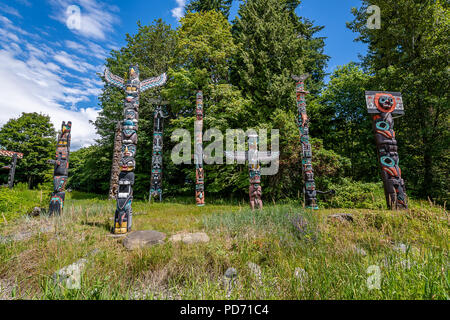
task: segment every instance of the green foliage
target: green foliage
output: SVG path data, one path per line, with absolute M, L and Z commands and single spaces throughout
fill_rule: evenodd
M 0 188 L 0 215 L 0 225 L 5 223 L 5 219 L 8 222 L 30 212 L 34 207 L 47 206 L 50 198 L 51 188 L 41 185 L 32 190 L 28 190 L 26 183 L 17 183 L 13 189 L 5 188 Z
M 97 145 L 92 146 L 80 149 L 71 153 L 70 157 L 69 178 L 67 188 L 75 189 L 79 191 L 95 193 L 100 193 L 107 194 L 109 189 L 109 183 L 111 162 L 110 158 L 106 157 L 105 154 L 108 154 L 104 147 Z
M 7 150 L 23 153 L 24 155 L 23 159 L 18 159 L 16 170 L 15 181 L 24 182 L 28 183 L 29 188 L 34 188 L 39 184 L 52 179 L 51 165 L 47 164 L 47 160 L 53 159 L 56 145 L 54 125 L 50 122 L 50 117 L 48 116 L 36 113 L 23 113 L 18 119 L 10 119 L 0 130 L 0 145 Z
M 396 121 L 396 128 L 400 159 L 409 193 L 421 197 L 436 198 L 442 201 L 448 200 L 449 188 L 449 144 L 450 134 L 448 128 L 450 113 L 448 105 L 449 97 L 449 75 L 448 60 L 450 25 L 449 5 L 448 1 L 399 0 L 394 2 L 387 0 L 363 1 L 361 8 L 352 10 L 356 18 L 349 25 L 350 29 L 360 34 L 357 40 L 368 43 L 369 49 L 364 61 L 365 68 L 374 75 L 371 84 L 372 90 L 380 90 L 399 91 L 403 93 L 406 115 L 402 118 Z M 366 28 L 367 15 L 366 10 L 368 5 L 378 5 L 382 10 L 380 30 Z
M 186 11 L 197 12 L 210 11 L 214 10 L 220 12 L 224 15 L 225 18 L 228 18 L 230 9 L 232 4 L 233 0 L 191 0 L 186 6 Z
M 355 181 L 348 178 L 343 178 L 337 183 L 331 183 L 327 185 L 330 190 L 335 190 L 336 194 L 331 197 L 321 198 L 320 205 L 325 207 L 338 208 L 384 209 L 386 208 L 386 202 L 382 182 L 374 183 L 367 183 Z
M 376 150 L 372 128 L 372 121 L 367 112 L 365 100 L 365 91 L 370 89 L 369 84 L 371 77 L 363 72 L 355 63 L 349 64 L 336 68 L 331 76 L 330 81 L 317 100 L 310 105 L 308 111 L 312 119 L 311 126 L 312 137 L 322 137 L 325 148 L 330 149 L 345 157 L 349 158 L 351 167 L 347 175 L 355 180 L 378 181 L 379 177 Z

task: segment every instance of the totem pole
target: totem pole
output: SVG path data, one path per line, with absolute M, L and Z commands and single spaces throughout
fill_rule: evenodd
M 129 66 L 128 78 L 127 82 L 123 79 L 113 74 L 106 67 L 104 76 L 106 81 L 111 84 L 124 90 L 126 95 L 124 103 L 124 115 L 125 119 L 122 123 L 122 139 L 121 158 L 119 164 L 120 171 L 119 176 L 119 185 L 117 193 L 117 208 L 115 214 L 113 233 L 118 234 L 124 234 L 131 230 L 132 222 L 132 211 L 133 189 L 135 178 L 134 172 L 137 143 L 138 118 L 140 93 L 152 88 L 161 86 L 166 82 L 167 78 L 165 73 L 159 76 L 142 81 L 139 78 L 139 68 L 137 64 Z
M 7 166 L 1 168 L 9 171 L 8 180 L 8 186 L 11 190 L 12 189 L 14 185 L 14 179 L 17 162 L 18 157 L 20 159 L 24 158 L 22 153 L 21 153 L 3 150 L 0 150 L 0 156 L 12 157 L 11 165 Z
M 122 140 L 122 132 L 121 123 L 117 122 L 115 135 L 114 140 L 113 158 L 112 162 L 111 171 L 110 186 L 109 195 L 109 199 L 116 199 L 118 188 L 118 181 L 120 169 L 119 164 L 121 156 Z
M 225 151 L 226 158 L 234 161 L 235 160 L 239 163 L 246 161 L 248 161 L 249 175 L 249 200 L 251 209 L 254 210 L 255 208 L 262 209 L 263 205 L 262 201 L 261 172 L 260 161 L 272 161 L 279 158 L 279 152 L 270 152 L 258 151 L 258 136 L 255 132 L 248 135 L 249 151 L 234 151 L 236 152 Z
M 196 95 L 196 113 L 195 130 L 194 161 L 196 168 L 196 188 L 195 193 L 197 206 L 204 206 L 205 202 L 204 181 L 203 155 L 202 139 L 203 133 L 202 134 L 203 126 L 203 96 L 202 91 L 198 91 Z
M 393 115 L 404 115 L 404 108 L 401 93 L 396 92 L 365 91 L 368 113 L 372 115 L 373 123 L 373 129 L 375 136 L 378 157 L 381 168 L 381 172 L 387 205 L 389 209 L 407 209 L 407 203 L 406 192 L 404 182 L 401 176 L 401 170 L 399 166 L 399 159 L 397 151 L 397 142 L 395 138 Z
M 163 109 L 161 105 L 157 105 L 155 108 L 154 117 L 153 144 L 152 163 L 151 182 L 150 184 L 149 201 L 151 201 L 152 197 L 159 197 L 160 203 L 162 200 L 162 174 L 163 166 L 162 168 L 163 160 L 163 126 L 164 128 L 163 120 L 167 117 L 164 113 Z
M 49 163 L 54 164 L 54 178 L 53 176 L 54 189 L 51 198 L 49 208 L 49 215 L 57 214 L 57 215 L 61 214 L 64 206 L 65 194 L 65 186 L 67 182 L 68 177 L 69 159 L 71 136 L 71 129 L 72 123 L 69 121 L 67 124 L 63 121 L 62 123 L 61 132 L 58 136 L 58 139 L 56 151 L 56 160 L 50 160 Z
M 312 151 L 309 139 L 309 120 L 306 111 L 306 101 L 305 97 L 309 92 L 305 90 L 304 81 L 309 77 L 309 73 L 301 76 L 292 75 L 292 78 L 297 81 L 296 88 L 298 115 L 297 123 L 300 131 L 300 141 L 302 148 L 302 171 L 304 186 L 305 208 L 318 209 L 314 176 L 314 172 L 312 166 Z

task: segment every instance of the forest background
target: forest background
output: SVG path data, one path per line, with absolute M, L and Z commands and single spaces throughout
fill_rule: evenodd
M 299 134 L 296 122 L 295 82 L 291 78 L 292 74 L 310 73 L 312 77 L 305 82 L 308 91 L 307 104 L 313 148 L 313 162 L 317 188 L 321 190 L 336 189 L 337 197 L 326 200 L 333 206 L 371 207 L 374 194 L 382 193 L 374 139 L 364 97 L 364 90 L 402 91 L 406 112 L 405 116 L 394 121 L 399 150 L 400 164 L 409 197 L 429 199 L 442 203 L 448 201 L 449 185 L 449 62 L 449 13 L 448 2 L 436 0 L 362 1 L 361 8 L 353 10 L 354 20 L 347 26 L 359 35 L 357 40 L 368 44 L 368 52 L 360 61 L 337 67 L 325 85 L 326 68 L 329 58 L 324 52 L 324 39 L 316 35 L 322 27 L 295 13 L 300 0 L 242 0 L 236 19 L 228 20 L 231 0 L 193 0 L 186 7 L 187 13 L 176 30 L 160 19 L 148 26 L 137 21 L 137 34 L 126 34 L 127 45 L 117 51 L 112 51 L 105 64 L 114 74 L 125 75 L 130 63 L 139 63 L 141 80 L 167 72 L 169 82 L 160 90 L 151 90 L 141 95 L 140 106 L 136 173 L 135 198 L 146 199 L 149 191 L 153 134 L 154 99 L 168 100 L 164 139 L 163 193 L 165 197 L 194 196 L 195 165 L 173 165 L 170 156 L 174 144 L 169 138 L 175 129 L 184 128 L 194 132 L 195 91 L 204 90 L 204 128 L 233 129 L 280 129 L 280 169 L 276 175 L 263 177 L 263 197 L 269 201 L 301 198 L 302 185 Z M 117 122 L 123 119 L 123 92 L 106 84 L 98 102 L 102 109 L 94 125 L 100 138 L 92 146 L 71 152 L 69 189 L 101 194 L 108 194 L 115 127 Z M 18 162 L 16 182 L 27 182 L 29 189 L 51 184 L 52 169 L 45 161 L 54 157 L 56 133 L 47 115 L 23 114 L 19 119 L 12 119 L 0 129 L 0 145 L 5 149 L 24 153 L 24 159 Z M 248 171 L 244 165 L 205 165 L 205 185 L 207 198 L 246 198 L 248 190 Z M 383 7 L 381 29 L 367 29 L 368 5 Z M 9 163 L 8 158 L 0 158 L 0 166 Z M 6 175 L 0 175 L 1 183 L 6 183 Z

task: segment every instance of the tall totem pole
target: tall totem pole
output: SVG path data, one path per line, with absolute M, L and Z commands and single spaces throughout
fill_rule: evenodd
M 194 126 L 195 135 L 194 156 L 194 161 L 196 168 L 196 189 L 195 193 L 197 206 L 203 206 L 205 203 L 204 180 L 203 155 L 202 136 L 203 138 L 203 96 L 202 91 L 198 91 L 196 95 L 196 120 Z
M 393 115 L 404 115 L 404 108 L 401 93 L 395 92 L 365 91 L 368 113 L 372 115 L 373 125 L 373 129 L 375 136 L 378 157 L 381 168 L 381 172 L 387 205 L 389 209 L 407 209 L 407 200 L 404 182 L 401 176 L 401 170 L 399 166 L 399 159 L 397 149 L 397 142 L 395 138 Z
M 153 144 L 151 179 L 149 197 L 149 201 L 151 201 L 152 197 L 159 197 L 160 203 L 162 200 L 162 181 L 163 159 L 163 138 L 164 118 L 168 117 L 164 113 L 163 109 L 161 105 L 157 105 L 155 109 L 154 116 Z
M 272 152 L 258 151 L 258 136 L 255 132 L 248 134 L 248 139 L 249 151 L 234 151 L 236 152 L 225 151 L 226 158 L 234 161 L 235 159 L 239 164 L 248 160 L 249 178 L 249 201 L 251 209 L 254 210 L 255 208 L 259 209 L 263 208 L 262 198 L 261 175 L 261 170 L 260 161 L 272 161 L 279 158 L 279 152 Z
M 65 194 L 65 186 L 67 182 L 68 178 L 69 159 L 71 136 L 71 128 L 72 124 L 70 121 L 66 124 L 63 120 L 62 125 L 61 132 L 58 136 L 58 139 L 56 151 L 56 160 L 51 160 L 48 162 L 54 164 L 54 178 L 53 176 L 54 189 L 51 198 L 49 208 L 49 215 L 57 214 L 61 214 L 64 206 Z
M 21 153 L 3 150 L 0 150 L 0 156 L 4 156 L 13 158 L 12 159 L 11 163 L 9 166 L 5 166 L 1 168 L 9 171 L 8 180 L 8 186 L 11 190 L 12 189 L 14 185 L 14 180 L 16 167 L 17 163 L 17 159 L 21 159 L 23 158 L 23 154 Z
M 137 64 L 135 65 L 130 65 L 129 69 L 127 82 L 123 79 L 113 74 L 106 67 L 104 76 L 106 81 L 111 84 L 124 90 L 126 95 L 124 103 L 124 120 L 122 123 L 122 140 L 121 159 L 119 165 L 120 170 L 119 177 L 119 186 L 117 196 L 117 208 L 115 214 L 113 233 L 118 234 L 124 234 L 131 230 L 132 222 L 132 211 L 133 189 L 135 178 L 134 170 L 135 166 L 135 158 L 137 147 L 137 140 L 139 101 L 140 93 L 152 88 L 161 86 L 166 82 L 167 78 L 165 73 L 159 76 L 142 81 L 139 78 L 139 68 Z
M 296 91 L 298 114 L 298 119 L 297 121 L 300 133 L 300 140 L 302 148 L 302 172 L 304 184 L 305 208 L 318 209 L 316 194 L 317 194 L 315 186 L 314 173 L 312 166 L 312 151 L 309 139 L 309 120 L 306 111 L 306 96 L 309 92 L 305 90 L 304 81 L 309 77 L 309 73 L 304 75 L 298 76 L 293 75 L 292 78 L 297 81 L 296 86 Z

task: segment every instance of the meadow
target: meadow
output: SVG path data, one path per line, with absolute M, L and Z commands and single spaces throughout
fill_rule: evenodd
M 129 251 L 122 244 L 123 238 L 109 236 L 116 202 L 94 195 L 70 192 L 67 198 L 63 215 L 56 217 L 41 216 L 31 217 L 16 210 L 12 214 L 3 200 L 2 221 L 0 228 L 0 299 L 290 299 L 450 299 L 448 246 L 449 242 L 449 218 L 446 209 L 429 202 L 411 200 L 408 211 L 389 211 L 381 209 L 321 209 L 317 211 L 306 210 L 296 203 L 266 203 L 264 210 L 252 212 L 246 203 L 228 203 L 218 200 L 200 208 L 183 199 L 167 199 L 164 203 L 133 202 L 133 230 L 157 230 L 169 236 L 182 232 L 206 232 L 210 242 L 190 244 L 166 242 L 155 246 Z M 54 281 L 52 275 L 58 270 L 83 258 L 87 260 L 78 289 L 69 289 Z M 19 188 L 13 192 L 23 195 L 24 204 L 47 207 L 47 194 L 38 190 L 28 191 Z M 233 287 L 224 286 L 224 274 L 231 267 L 238 272 Z M 353 221 L 330 217 L 338 213 L 352 214 Z

